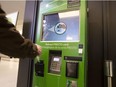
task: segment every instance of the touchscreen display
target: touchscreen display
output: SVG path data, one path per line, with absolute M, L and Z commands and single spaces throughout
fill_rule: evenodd
M 79 16 L 79 10 L 75 10 L 77 11 L 73 11 L 63 12 L 51 14 L 43 15 L 42 32 L 42 36 L 41 41 L 56 41 L 54 42 L 61 41 L 61 42 L 64 41 L 62 42 L 69 41 L 79 41 L 80 38 L 79 37 L 80 32 L 79 31 L 79 23 L 80 25 Z

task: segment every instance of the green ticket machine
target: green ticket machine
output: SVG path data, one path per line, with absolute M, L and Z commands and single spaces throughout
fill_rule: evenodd
M 87 29 L 86 23 L 87 25 L 86 8 L 86 1 L 84 0 L 41 0 L 43 1 L 39 1 L 38 10 L 37 8 L 36 29 L 36 41 L 35 39 L 36 44 L 38 44 L 42 46 L 42 53 L 39 58 L 39 60 L 36 58 L 35 57 L 34 66 L 33 81 L 32 83 L 33 87 L 86 87 L 86 83 L 87 63 L 87 45 L 86 40 L 87 36 L 87 32 L 86 27 Z

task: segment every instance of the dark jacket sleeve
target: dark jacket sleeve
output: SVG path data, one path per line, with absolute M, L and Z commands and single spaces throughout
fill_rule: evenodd
M 20 34 L 16 29 L 14 25 L 12 23 L 8 22 L 7 18 L 4 16 L 5 17 L 0 17 L 0 53 L 2 53 L 12 57 L 21 58 L 32 58 L 36 57 L 38 53 L 37 54 L 37 49 L 36 45 L 32 43 L 29 39 L 26 39 L 21 35 Z

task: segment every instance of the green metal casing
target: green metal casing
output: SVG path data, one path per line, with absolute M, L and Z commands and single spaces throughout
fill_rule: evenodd
M 68 4 L 68 1 L 66 0 L 52 0 L 46 1 L 48 0 L 43 0 L 43 2 L 40 2 L 40 3 L 38 10 L 38 16 L 36 26 L 37 30 L 36 35 L 36 44 L 38 44 L 42 46 L 42 53 L 39 60 L 43 60 L 44 62 L 44 77 L 38 76 L 35 75 L 35 71 L 34 69 L 33 82 L 33 87 L 72 87 L 74 86 L 68 86 L 68 81 L 75 81 L 77 85 L 75 86 L 74 87 L 86 87 L 86 83 L 87 65 L 87 16 L 86 1 L 84 0 L 80 0 L 78 3 Z M 71 41 L 63 42 L 52 42 L 46 41 L 48 42 L 42 41 L 41 40 L 42 32 L 43 14 L 48 14 L 62 12 L 70 11 L 74 11 L 75 10 L 79 10 L 80 14 L 79 23 L 79 39 L 80 37 L 79 41 L 75 42 L 69 42 Z M 61 66 L 60 70 L 61 70 L 59 74 L 55 74 L 51 73 L 48 72 L 49 58 L 49 50 L 60 50 L 62 52 L 61 59 Z M 66 56 L 80 57 L 83 59 L 80 61 L 75 61 L 79 63 L 78 70 L 78 78 L 74 78 L 66 77 L 66 62 L 68 61 L 63 58 Z M 79 54 L 79 44 L 82 44 L 83 46 L 82 51 L 83 49 L 82 54 Z M 35 59 L 35 64 L 37 61 L 37 59 Z M 41 3 L 45 2 L 45 4 L 41 4 Z M 46 5 L 49 5 L 47 8 Z M 74 1 L 76 0 L 72 0 Z

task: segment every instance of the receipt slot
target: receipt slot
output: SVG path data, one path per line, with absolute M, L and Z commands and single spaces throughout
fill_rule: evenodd
M 87 37 L 86 23 L 87 19 L 86 14 L 86 1 L 84 0 L 43 0 L 41 1 L 39 0 L 36 6 L 37 6 L 37 9 L 34 10 L 37 11 L 36 14 L 35 21 L 36 19 L 35 26 L 36 30 L 35 35 L 35 43 L 41 45 L 42 49 L 42 53 L 39 58 L 40 62 L 37 62 L 37 61 L 36 57 L 34 61 L 35 67 L 33 77 L 32 87 L 86 87 L 87 63 Z

